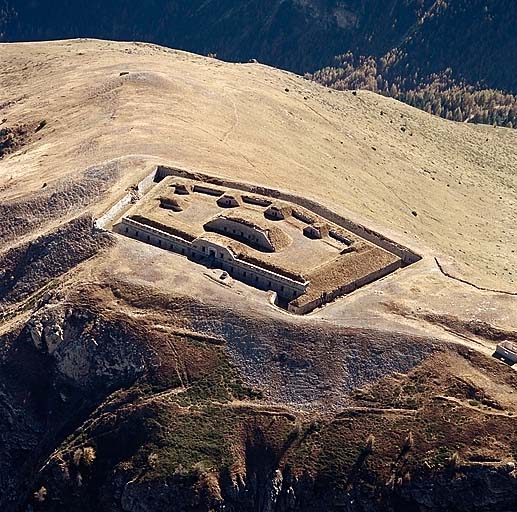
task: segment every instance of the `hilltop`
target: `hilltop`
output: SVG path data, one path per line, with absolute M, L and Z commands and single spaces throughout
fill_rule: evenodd
M 174 506 L 179 510 L 280 511 L 373 510 L 511 510 L 515 507 L 515 369 L 491 357 L 499 340 L 517 340 L 515 209 L 517 131 L 447 121 L 369 91 L 333 91 L 298 76 L 257 63 L 235 64 L 144 43 L 73 40 L 0 45 L 0 269 L 0 426 L 4 435 L 0 453 L 0 503 L 5 510 L 106 510 L 149 511 Z M 138 197 L 138 184 L 160 165 L 286 191 L 314 201 L 411 249 L 423 259 L 305 316 L 291 315 L 273 304 L 268 293 L 235 280 L 231 287 L 220 284 L 216 272 L 179 255 L 96 227 L 94 222 L 124 196 Z
M 482 286 L 514 290 L 516 253 L 501 250 L 514 239 L 515 142 L 517 137 L 512 130 L 468 126 L 444 121 L 369 92 L 332 92 L 285 72 L 255 64 L 231 64 L 144 44 L 78 41 L 2 46 L 2 127 L 35 126 L 24 147 L 3 160 L 0 186 L 4 202 L 25 196 L 35 201 L 54 187 L 66 186 L 65 180 L 85 180 L 84 173 L 119 177 L 118 188 L 104 179 L 90 177 L 82 192 L 87 195 L 93 186 L 112 191 L 92 206 L 97 214 L 140 175 L 142 168 L 164 160 L 169 163 L 287 189 L 337 206 L 386 229 L 398 232 L 412 244 L 423 245 L 444 256 L 453 258 L 460 275 Z M 70 205 L 70 214 L 83 210 L 87 199 Z M 52 212 L 38 212 L 42 223 L 52 224 Z M 38 123 L 44 120 L 45 128 L 36 132 Z M 62 221 L 62 212 L 56 211 L 57 220 Z

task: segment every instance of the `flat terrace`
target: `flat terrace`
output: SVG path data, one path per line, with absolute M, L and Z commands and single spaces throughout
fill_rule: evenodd
M 301 206 L 262 195 L 249 194 L 241 190 L 176 176 L 166 176 L 129 210 L 119 224 L 114 226 L 115 231 L 182 254 L 206 265 L 222 268 L 235 278 L 259 288 L 276 292 L 279 302 L 293 312 L 303 314 L 355 289 L 396 270 L 403 264 L 400 257 Z

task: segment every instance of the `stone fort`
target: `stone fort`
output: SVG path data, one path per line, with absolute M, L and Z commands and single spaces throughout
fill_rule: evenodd
M 295 314 L 304 314 L 416 261 L 421 258 L 408 249 L 362 226 L 355 224 L 313 201 L 276 190 L 227 180 L 180 169 L 158 166 L 155 172 L 136 187 L 136 193 L 128 194 L 96 223 L 102 228 L 110 224 L 115 232 L 184 256 L 204 266 L 222 270 L 221 279 L 236 279 L 256 288 L 272 292 L 276 304 Z

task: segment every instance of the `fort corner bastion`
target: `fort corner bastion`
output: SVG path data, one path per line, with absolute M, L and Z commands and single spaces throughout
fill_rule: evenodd
M 203 266 L 221 269 L 225 274 L 256 288 L 273 292 L 277 305 L 294 314 L 305 314 L 332 301 L 421 259 L 416 253 L 384 236 L 347 219 L 312 200 L 274 189 L 243 183 L 172 167 L 159 166 L 95 222 L 99 229 L 111 229 L 116 233 L 181 255 Z

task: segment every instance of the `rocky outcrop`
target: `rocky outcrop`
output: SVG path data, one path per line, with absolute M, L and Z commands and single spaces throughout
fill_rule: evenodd
M 52 354 L 63 340 L 63 327 L 66 317 L 65 313 L 62 307 L 54 307 L 48 306 L 30 318 L 26 326 L 34 345 L 37 349 L 47 353 Z
M 505 463 L 494 466 L 477 466 L 463 467 L 453 475 L 439 475 L 433 478 L 417 481 L 402 487 L 395 493 L 395 497 L 411 506 L 414 510 L 430 512 L 443 512 L 451 510 L 456 510 L 462 512 L 509 512 L 517 510 L 517 474 Z
M 147 351 L 133 325 L 113 319 L 106 319 L 89 307 L 65 304 L 62 300 L 47 296 L 44 303 L 31 317 L 22 329 L 0 337 L 0 509 L 11 512 L 25 510 L 21 503 L 30 497 L 31 490 L 28 483 L 39 460 L 47 457 L 62 440 L 79 425 L 112 391 L 131 385 L 146 371 L 155 364 L 153 352 Z M 57 458 L 53 478 L 66 480 L 72 478 L 77 486 L 86 476 L 87 472 L 72 471 L 72 466 L 64 464 L 62 458 Z
M 90 311 L 68 307 L 60 303 L 45 305 L 32 316 L 25 327 L 35 348 L 52 357 L 59 375 L 70 383 L 81 388 L 90 388 L 107 383 L 111 383 L 134 379 L 143 373 L 145 367 L 144 358 L 139 349 L 127 341 L 130 336 L 122 326 L 105 322 Z
M 466 468 L 464 473 L 452 479 L 437 475 L 430 479 L 409 484 L 395 490 L 382 489 L 382 485 L 379 481 L 377 489 L 363 483 L 348 491 L 322 487 L 317 479 L 305 477 L 295 478 L 286 471 L 275 470 L 261 487 L 257 485 L 257 480 L 252 478 L 247 480 L 241 476 L 222 487 L 222 499 L 209 494 L 207 488 L 202 485 L 204 478 L 198 474 L 187 477 L 173 477 L 159 482 L 136 479 L 123 484 L 120 496 L 121 509 L 125 512 L 150 512 L 167 508 L 174 503 L 174 510 L 182 512 L 202 511 L 235 512 L 403 512 L 411 510 L 417 512 L 448 512 L 452 510 L 460 512 L 512 512 L 516 507 L 515 487 L 517 483 L 515 475 L 506 473 L 503 469 Z

